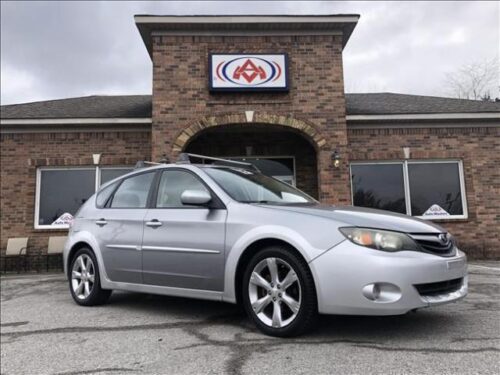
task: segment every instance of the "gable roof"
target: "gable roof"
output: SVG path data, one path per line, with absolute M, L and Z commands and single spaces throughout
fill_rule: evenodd
M 152 95 L 124 95 L 122 96 L 90 96 L 10 105 L 4 105 L 0 107 L 0 118 L 4 120 L 22 119 L 26 120 L 35 119 L 118 119 L 122 118 L 135 119 L 152 118 Z M 500 113 L 500 102 L 488 102 L 438 97 L 387 93 L 347 93 L 346 98 L 346 115 L 364 115 L 431 114 Z

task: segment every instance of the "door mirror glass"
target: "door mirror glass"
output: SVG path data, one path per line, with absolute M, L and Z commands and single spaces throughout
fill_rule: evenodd
M 211 196 L 207 191 L 199 190 L 185 190 L 181 195 L 181 202 L 186 205 L 204 205 L 208 204 L 211 200 Z

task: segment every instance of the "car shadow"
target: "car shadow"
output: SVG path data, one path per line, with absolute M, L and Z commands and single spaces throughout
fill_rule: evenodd
M 466 323 L 464 317 L 435 308 L 428 310 L 421 310 L 403 315 L 393 316 L 354 316 L 332 315 L 319 315 L 316 326 L 312 331 L 301 337 L 319 340 L 330 338 L 347 338 L 354 341 L 361 340 L 375 342 L 390 340 L 416 338 L 425 338 L 432 334 L 448 334 L 459 326 Z M 166 314 L 177 319 L 185 321 L 197 319 L 209 321 L 213 320 L 213 324 L 230 326 L 240 328 L 245 331 L 253 331 L 257 332 L 252 323 L 247 317 L 241 307 L 228 303 L 213 301 L 126 292 L 114 292 L 107 306 L 113 308 L 152 315 L 159 315 Z

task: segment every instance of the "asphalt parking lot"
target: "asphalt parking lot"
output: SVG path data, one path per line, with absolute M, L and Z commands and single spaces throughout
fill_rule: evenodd
M 296 339 L 277 339 L 260 335 L 236 306 L 221 303 L 120 292 L 114 293 L 107 305 L 88 308 L 76 306 L 71 299 L 63 276 L 46 274 L 2 277 L 1 282 L 1 374 L 187 374 L 267 374 L 322 373 L 357 374 L 377 373 L 384 374 L 500 374 L 500 262 L 478 262 L 470 266 L 470 295 L 459 303 L 428 309 L 398 317 L 321 317 L 316 331 Z

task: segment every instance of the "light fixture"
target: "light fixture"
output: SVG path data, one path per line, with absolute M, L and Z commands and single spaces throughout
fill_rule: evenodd
M 333 165 L 335 168 L 339 168 L 340 164 L 340 155 L 336 149 L 332 154 L 331 156 L 333 164 Z
M 101 154 L 94 154 L 92 155 L 93 159 L 93 164 L 95 165 L 99 165 L 101 157 Z
M 410 157 L 410 147 L 403 147 L 403 151 L 404 157 L 405 159 L 409 159 Z
M 165 152 L 162 156 L 162 157 L 159 161 L 159 163 L 166 164 L 168 164 L 170 161 L 166 153 Z

